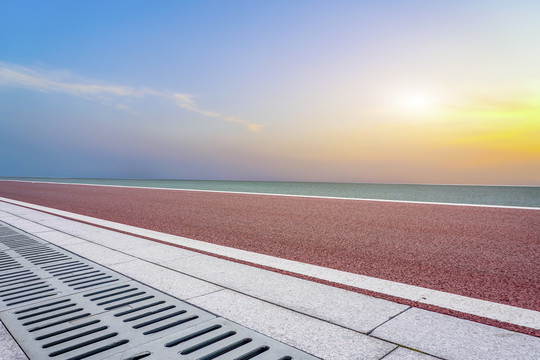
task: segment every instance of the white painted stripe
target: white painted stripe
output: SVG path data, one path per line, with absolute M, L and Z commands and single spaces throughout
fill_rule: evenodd
M 68 185 L 93 186 L 140 189 L 159 190 L 190 191 L 200 192 L 219 193 L 244 194 L 251 195 L 275 196 L 326 199 L 348 200 L 363 201 L 384 202 L 397 203 L 423 204 L 434 205 L 457 206 L 492 208 L 502 208 L 528 210 L 540 210 L 540 207 L 527 207 L 503 205 L 474 204 L 460 203 L 431 202 L 425 201 L 399 200 L 361 198 L 339 197 L 312 195 L 300 195 L 290 194 L 268 193 L 246 192 L 235 191 L 213 190 L 191 189 L 166 188 L 156 187 L 146 187 L 122 185 L 96 184 L 71 183 L 53 182 L 28 181 L 18 180 L 0 180 L 1 181 L 11 181 L 33 183 L 55 184 Z
M 280 258 L 232 248 L 137 227 L 122 224 L 87 216 L 0 197 L 0 201 L 46 212 L 132 234 L 147 237 L 230 258 L 328 281 L 423 303 L 482 317 L 540 330 L 540 312 L 508 305 L 477 299 L 415 286 L 323 267 Z

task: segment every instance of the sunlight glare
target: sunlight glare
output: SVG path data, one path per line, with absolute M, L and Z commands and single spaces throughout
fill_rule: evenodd
M 427 92 L 406 92 L 398 95 L 397 101 L 399 108 L 405 111 L 409 112 L 418 113 L 418 114 L 432 111 L 438 103 L 438 99 L 434 94 Z

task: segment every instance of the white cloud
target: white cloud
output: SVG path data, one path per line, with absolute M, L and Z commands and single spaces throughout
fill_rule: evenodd
M 0 84 L 13 87 L 20 87 L 32 90 L 47 92 L 59 92 L 74 95 L 101 95 L 124 96 L 142 96 L 144 93 L 133 88 L 124 86 L 114 85 L 87 84 L 81 83 L 71 83 L 59 80 L 51 76 L 44 75 L 25 67 L 10 67 L 4 64 L 0 63 Z
M 263 124 L 259 124 L 251 123 L 246 120 L 239 119 L 232 117 L 224 117 L 224 120 L 231 122 L 237 123 L 245 125 L 249 129 L 256 132 L 261 130 L 264 126 Z
M 186 94 L 174 93 L 172 96 L 178 106 L 185 109 L 202 114 L 209 117 L 223 117 L 221 114 L 214 112 L 198 108 L 196 104 L 193 99 L 193 95 Z
M 75 96 L 79 96 L 95 100 L 102 100 L 107 97 L 112 98 L 125 97 L 142 98 L 148 96 L 154 96 L 169 99 L 175 102 L 180 108 L 206 116 L 244 125 L 251 131 L 258 131 L 262 128 L 261 124 L 252 123 L 246 120 L 242 120 L 198 107 L 192 95 L 184 93 L 168 92 L 160 92 L 147 87 L 143 87 L 137 88 L 115 84 L 99 83 L 88 80 L 70 81 L 65 74 L 61 76 L 43 72 L 20 66 L 8 65 L 0 62 L 0 86 L 23 88 L 36 91 L 45 92 L 56 92 L 63 93 Z M 129 110 L 128 106 L 117 102 L 116 108 L 125 110 Z

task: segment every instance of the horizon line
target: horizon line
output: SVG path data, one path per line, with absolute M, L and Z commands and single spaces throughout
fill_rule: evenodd
M 335 181 L 313 181 L 291 180 L 243 180 L 237 179 L 233 180 L 229 179 L 189 179 L 167 178 L 125 178 L 103 177 L 59 177 L 37 176 L 0 176 L 0 181 L 10 180 L 15 181 L 19 181 L 16 179 L 71 179 L 75 180 L 79 179 L 100 180 L 147 180 L 180 181 L 212 181 L 235 182 L 264 182 L 287 183 L 304 183 L 327 184 L 354 184 L 377 185 L 416 185 L 439 186 L 476 186 L 480 187 L 484 186 L 501 187 L 540 187 L 540 184 L 476 184 L 444 183 L 397 182 L 357 182 Z

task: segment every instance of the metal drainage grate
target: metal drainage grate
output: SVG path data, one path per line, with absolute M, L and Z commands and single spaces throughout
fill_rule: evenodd
M 7 251 L 0 251 L 0 310 L 21 306 L 48 298 L 57 297 L 104 286 L 113 283 L 118 283 L 130 281 L 130 279 L 108 269 L 41 240 L 42 244 L 38 242 L 26 246 L 22 245 Z M 34 239 L 28 237 L 29 241 Z
M 137 359 L 266 360 L 312 360 L 317 358 L 305 353 L 165 294 L 37 238 L 23 234 L 23 241 L 0 254 L 0 318 L 30 359 L 88 359 L 133 360 Z M 0 224 L 0 234 L 14 230 Z
M 29 261 L 34 265 L 42 265 L 55 262 L 67 260 L 70 256 L 55 249 L 49 246 L 45 245 L 35 245 L 37 246 L 24 247 L 15 249 L 14 251 L 25 258 Z
M 138 359 L 155 360 L 179 360 L 208 360 L 213 359 L 226 360 L 246 360 L 250 359 L 259 360 L 311 360 L 316 358 L 296 349 L 250 330 L 223 318 L 216 318 L 145 345 L 111 357 L 107 360 L 134 360 Z
M 18 235 L 19 233 L 6 225 L 5 223 L 1 223 L 0 232 L 0 237 L 15 235 Z
M 130 282 L 119 285 L 110 285 L 104 288 L 79 293 L 39 303 L 2 314 L 2 319 L 8 328 L 18 328 L 26 335 L 22 339 L 21 347 L 28 350 L 29 358 L 41 358 L 75 359 L 92 358 L 93 354 L 102 354 L 98 358 L 102 358 L 120 351 L 125 351 L 176 332 L 215 318 L 216 316 L 136 282 Z
M 18 234 L 17 233 L 1 236 L 0 237 L 0 251 L 3 251 L 11 249 L 20 247 L 36 245 L 42 243 L 44 243 L 25 235 Z

